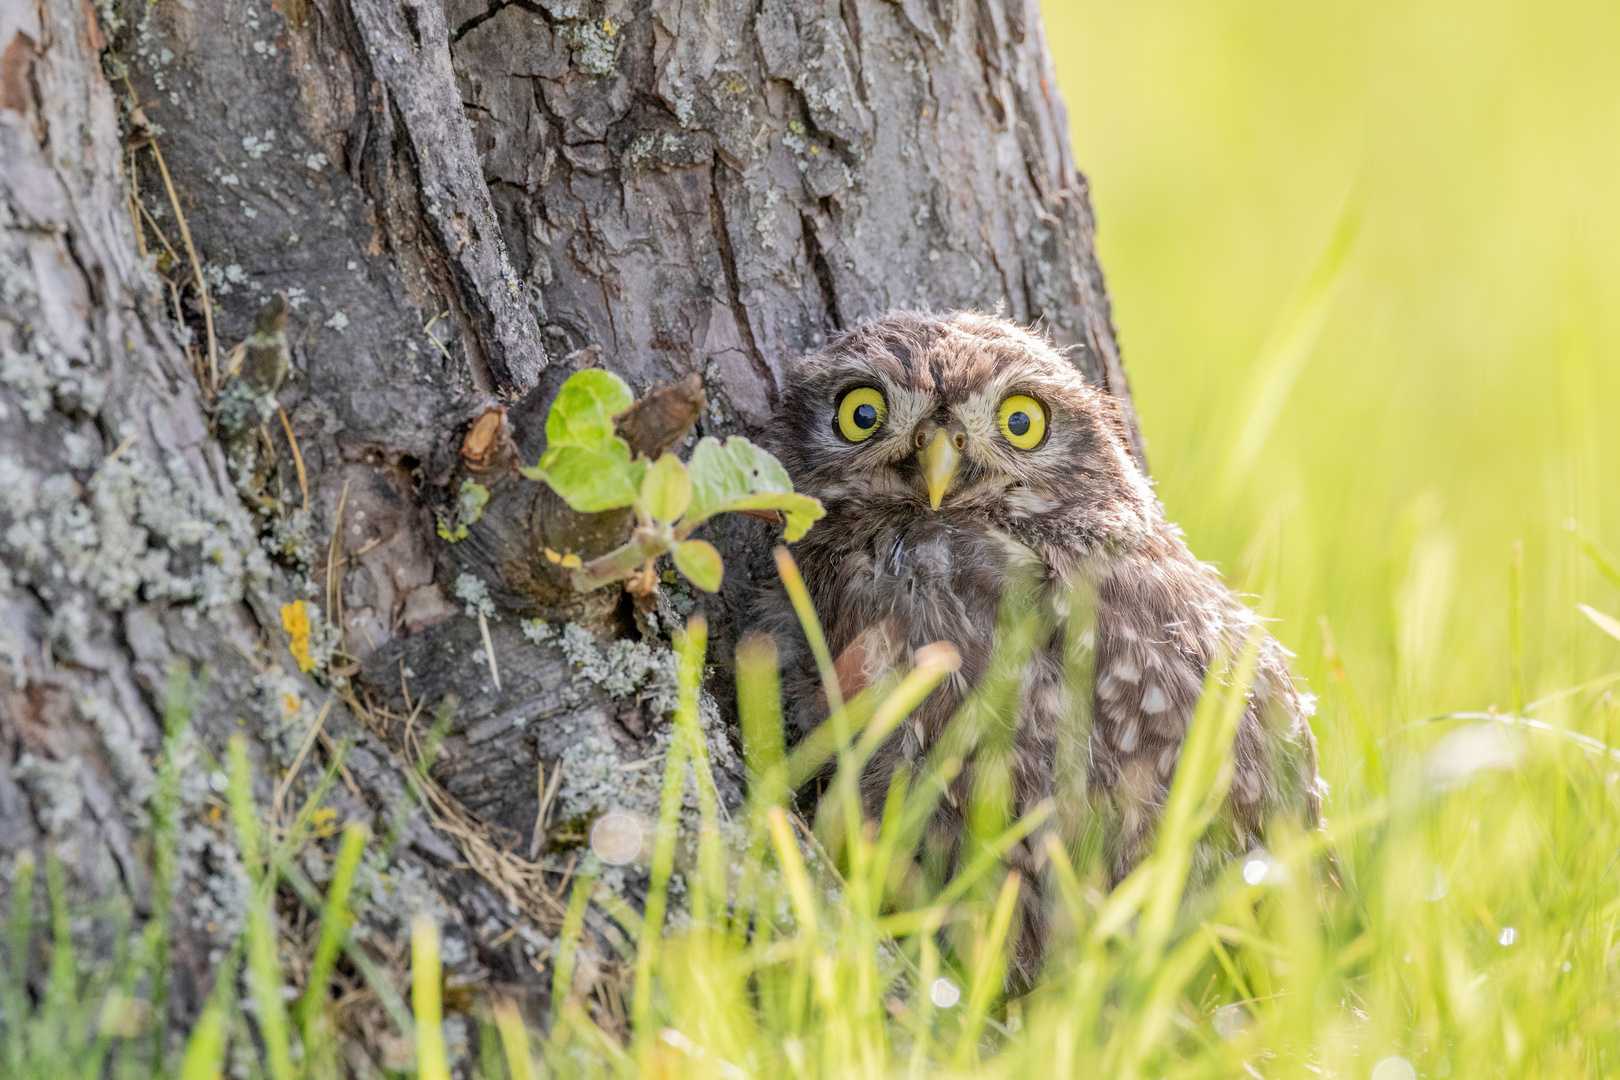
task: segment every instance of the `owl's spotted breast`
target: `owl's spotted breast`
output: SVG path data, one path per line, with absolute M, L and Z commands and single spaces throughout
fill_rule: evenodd
M 815 599 L 834 654 L 841 652 L 869 627 L 887 625 L 896 663 L 905 663 L 916 649 L 940 640 L 952 643 L 962 655 L 959 675 L 925 709 L 928 729 L 943 725 L 960 702 L 959 690 L 973 684 L 984 671 L 993 644 L 998 613 L 1010 568 L 1039 566 L 1038 554 L 979 515 L 933 514 L 922 516 L 898 510 L 865 510 L 857 499 L 831 500 L 826 518 L 796 547 L 795 556 Z M 793 718 L 801 730 L 821 720 L 812 708 Z

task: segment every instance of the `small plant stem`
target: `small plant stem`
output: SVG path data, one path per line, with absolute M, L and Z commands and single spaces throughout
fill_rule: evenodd
M 577 591 L 587 592 L 625 578 L 648 561 L 664 553 L 668 548 L 667 538 L 652 529 L 637 528 L 630 541 L 574 570 L 572 574 L 572 584 Z

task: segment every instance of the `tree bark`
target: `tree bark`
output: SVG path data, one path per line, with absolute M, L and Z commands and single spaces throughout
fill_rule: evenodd
M 261 807 L 298 803 L 343 741 L 353 743 L 330 804 L 397 843 L 362 874 L 362 936 L 378 960 L 398 963 L 410 912 L 426 907 L 445 925 L 451 981 L 506 983 L 544 1004 L 560 884 L 585 827 L 604 810 L 653 811 L 668 720 L 668 627 L 694 610 L 708 615 L 713 642 L 706 716 L 724 791 L 735 801 L 743 778 L 725 726 L 729 655 L 775 540 L 767 524 L 742 518 L 709 529 L 727 564 L 723 592 L 710 598 L 671 584 L 639 606 L 616 587 L 580 597 L 543 551 L 598 553 L 616 541 L 623 519 L 581 517 L 510 469 L 538 458 L 550 397 L 576 367 L 602 364 L 644 393 L 697 377 L 708 403 L 692 434 L 759 434 L 769 424 L 785 364 L 864 318 L 897 307 L 997 309 L 1048 331 L 1089 379 L 1118 396 L 1135 446 L 1141 449 L 1098 265 L 1085 183 L 1076 168 L 1035 0 L 510 0 L 80 0 L 0 2 L 0 278 L 0 871 L 23 849 L 61 856 L 76 900 L 122 896 L 149 917 L 153 891 L 149 809 L 168 671 L 181 662 L 209 679 L 185 740 L 172 1020 L 194 1014 L 240 921 L 244 882 L 229 829 L 210 814 L 229 737 L 248 737 Z M 302 600 L 315 617 L 313 669 L 299 670 L 283 606 Z M 447 718 L 425 804 L 408 780 L 437 710 Z M 491 500 L 455 543 L 460 483 L 484 483 Z M 541 790 L 563 769 L 533 861 Z M 264 313 L 273 294 L 286 294 L 285 346 Z M 591 962 L 612 968 L 612 926 L 593 915 L 603 946 Z M 318 879 L 331 849 L 320 844 L 300 862 Z M 608 881 L 634 898 L 634 866 Z

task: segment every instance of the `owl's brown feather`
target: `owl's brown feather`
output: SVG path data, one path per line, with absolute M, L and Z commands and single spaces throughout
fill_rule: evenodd
M 949 641 L 962 653 L 962 668 L 926 700 L 875 756 L 863 778 L 869 809 L 879 807 L 896 764 L 920 760 L 971 697 L 974 750 L 933 822 L 935 838 L 957 836 L 977 769 L 993 757 L 1007 768 L 1014 814 L 1052 799 L 1057 830 L 1072 847 L 1099 836 L 1111 875 L 1118 881 L 1140 860 L 1149 845 L 1207 669 L 1219 658 L 1235 660 L 1247 635 L 1259 634 L 1258 668 L 1234 744 L 1234 778 L 1223 816 L 1224 850 L 1209 850 L 1212 863 L 1263 843 L 1268 820 L 1284 814 L 1300 827 L 1315 826 L 1322 802 L 1308 697 L 1296 687 L 1285 652 L 1210 567 L 1194 559 L 1129 452 L 1116 399 L 1086 384 L 1076 369 L 1043 339 L 1002 319 L 972 314 L 937 315 L 901 312 L 861 325 L 788 370 L 773 446 L 800 490 L 822 499 L 828 515 L 793 548 L 835 656 L 854 645 L 862 670 L 873 668 L 878 638 L 899 662 L 928 642 Z M 790 734 L 800 738 L 827 716 L 814 664 L 783 596 L 763 597 L 762 623 L 781 649 Z M 1036 398 L 1047 410 L 1047 434 L 1035 449 L 1018 450 L 996 425 L 997 406 L 1014 393 Z M 961 468 L 936 511 L 924 483 L 919 445 L 945 429 L 961 448 Z M 839 433 L 837 403 L 855 386 L 881 391 L 888 411 L 874 436 L 856 443 Z M 1038 970 L 1044 932 L 1038 887 L 1032 887 L 1015 964 L 1026 981 Z M 1042 863 L 1039 845 L 1027 842 L 1008 857 L 1035 883 Z M 996 648 L 1027 638 L 1011 675 L 996 668 Z

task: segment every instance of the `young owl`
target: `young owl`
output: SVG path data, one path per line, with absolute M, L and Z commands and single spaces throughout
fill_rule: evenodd
M 1235 668 L 1249 634 L 1259 640 L 1258 667 L 1235 741 L 1233 782 L 1202 872 L 1263 842 L 1268 820 L 1284 815 L 1300 828 L 1316 825 L 1321 799 L 1309 697 L 1295 686 L 1285 652 L 1210 567 L 1194 559 L 1127 447 L 1116 399 L 1084 382 L 1075 367 L 1042 338 L 998 317 L 901 312 L 868 321 L 789 370 L 772 440 L 797 489 L 821 499 L 827 515 L 793 548 L 848 694 L 930 642 L 951 642 L 963 661 L 876 753 L 861 781 L 868 815 L 876 815 L 899 762 L 917 769 L 940 738 L 956 738 L 968 751 L 930 826 L 932 843 L 954 849 L 975 784 L 995 758 L 997 782 L 1016 816 L 1051 798 L 1057 812 L 1048 822 L 1078 857 L 1098 853 L 1117 882 L 1142 858 L 1162 808 L 1207 668 L 1221 659 Z M 763 623 L 781 651 L 790 736 L 799 738 L 827 718 L 820 678 L 784 596 L 763 597 Z M 1007 856 L 1029 886 L 1014 975 L 1027 982 L 1037 974 L 1045 935 L 1040 883 L 1045 844 L 1033 836 Z M 970 734 L 946 730 L 966 701 Z

